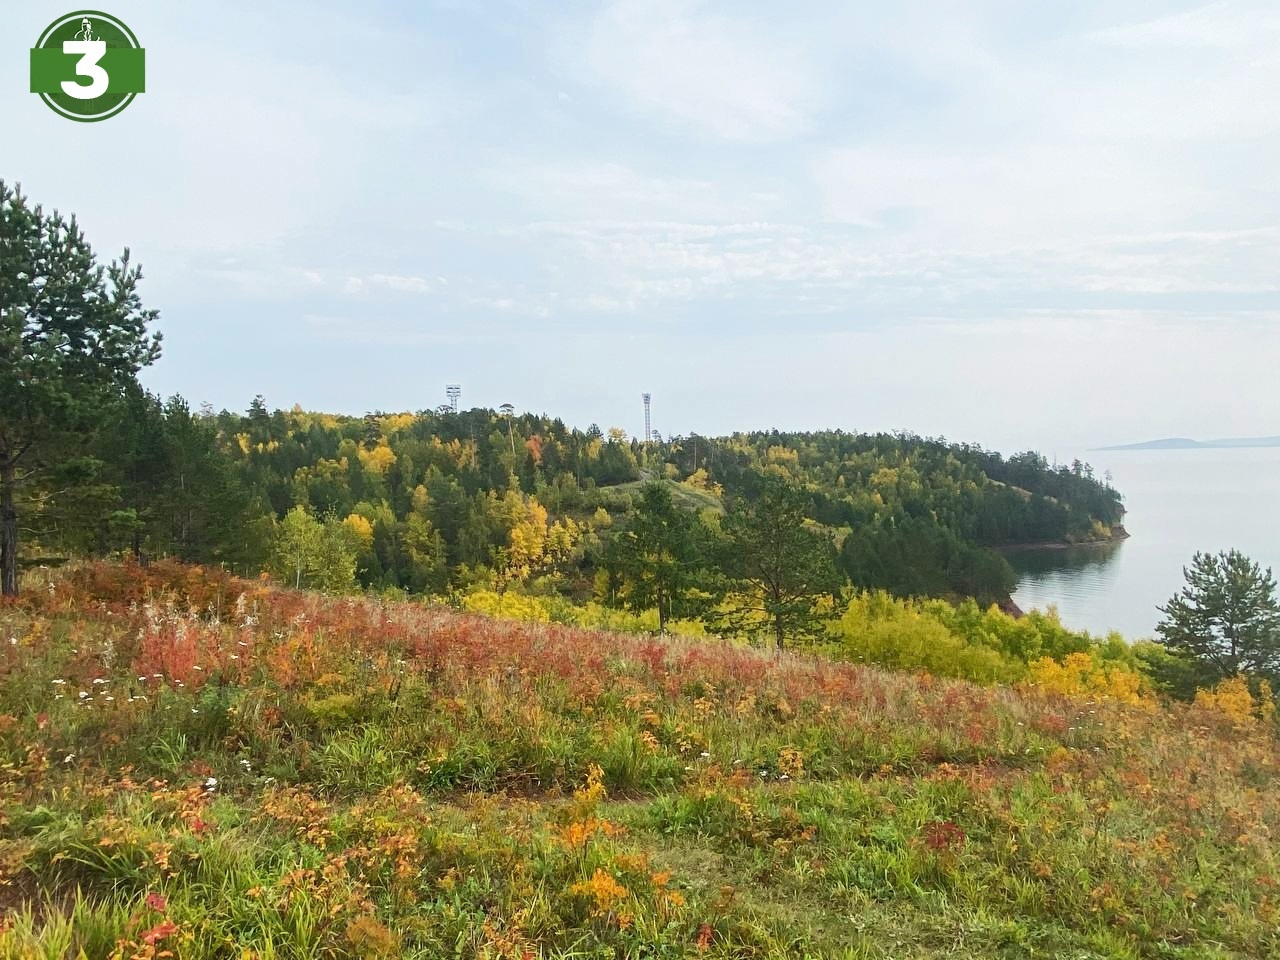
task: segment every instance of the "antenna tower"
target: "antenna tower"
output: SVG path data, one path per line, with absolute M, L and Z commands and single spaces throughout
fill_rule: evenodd
M 651 423 L 651 394 L 645 391 L 642 395 L 644 406 L 644 443 L 647 447 L 652 438 Z

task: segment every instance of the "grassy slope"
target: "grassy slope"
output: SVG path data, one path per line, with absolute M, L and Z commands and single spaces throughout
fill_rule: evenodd
M 709 510 L 719 513 L 724 511 L 723 501 L 720 497 L 710 492 L 697 489 L 687 484 L 665 479 L 661 481 L 669 490 L 675 503 L 693 511 Z M 650 471 L 642 471 L 642 479 L 600 488 L 609 490 L 633 493 L 639 493 L 647 483 L 653 482 Z
M 1276 955 L 1280 753 L 1270 733 L 1189 707 L 1167 712 L 1069 701 L 737 648 L 496 622 L 412 604 L 321 598 L 179 569 L 100 566 L 61 575 L 0 615 L 0 956 L 128 956 L 231 957 L 390 956 L 435 957 L 1244 957 Z

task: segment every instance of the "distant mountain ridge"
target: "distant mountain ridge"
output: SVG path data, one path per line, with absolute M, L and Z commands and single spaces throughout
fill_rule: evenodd
M 1169 450 L 1188 449 L 1280 447 L 1280 435 L 1267 437 L 1237 438 L 1224 438 L 1202 441 L 1181 437 L 1157 439 L 1136 443 L 1101 447 L 1094 449 L 1106 451 L 1133 450 Z

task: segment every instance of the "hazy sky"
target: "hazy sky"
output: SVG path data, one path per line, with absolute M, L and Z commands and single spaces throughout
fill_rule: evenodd
M 609 3 L 476 2 L 238 3 L 111 2 L 147 50 L 147 91 L 119 116 L 94 125 L 68 122 L 28 92 L 28 49 L 66 4 L 30 0 L 7 8 L 0 52 L 0 175 L 47 205 L 77 212 L 100 255 L 129 245 L 145 268 L 144 299 L 161 310 L 166 356 L 143 377 L 150 389 L 240 410 L 260 391 L 271 404 L 356 413 L 437 406 L 449 381 L 463 384 L 463 406 L 501 404 L 641 432 L 641 391 L 654 393 L 654 427 L 665 434 L 770 427 L 904 428 L 1004 449 L 1060 450 L 1167 435 L 1280 434 L 1280 7 L 1273 0 L 917 3 L 637 0 Z

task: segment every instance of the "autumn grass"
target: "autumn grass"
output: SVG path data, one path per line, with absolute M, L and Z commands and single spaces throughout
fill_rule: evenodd
M 983 687 L 797 655 L 777 656 L 715 641 L 659 639 L 490 620 L 417 604 L 319 598 L 190 568 L 95 565 L 39 582 L 0 615 L 0 957 L 678 957 L 1250 957 L 1276 955 L 1280 752 L 1273 724 L 1218 700 L 1168 707 L 1070 699 L 1027 688 Z

